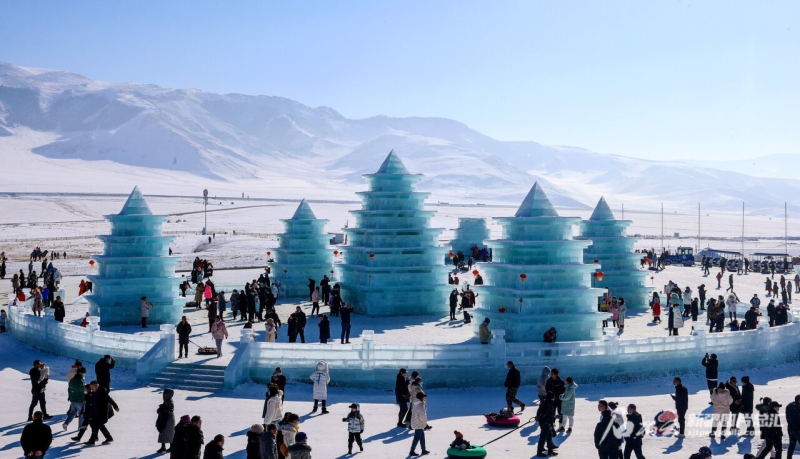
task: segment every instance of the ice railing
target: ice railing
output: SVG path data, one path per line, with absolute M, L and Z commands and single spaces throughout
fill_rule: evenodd
M 622 339 L 615 328 L 608 328 L 601 340 L 552 343 L 505 343 L 504 330 L 494 330 L 491 344 L 407 345 L 375 344 L 373 331 L 363 331 L 361 344 L 327 345 L 290 343 L 248 343 L 246 358 L 237 360 L 237 381 L 247 380 L 246 364 L 255 378 L 259 368 L 282 367 L 304 369 L 313 368 L 317 361 L 326 360 L 335 370 L 395 370 L 401 366 L 443 373 L 476 368 L 502 367 L 506 360 L 514 360 L 518 366 L 557 365 L 568 368 L 585 379 L 598 371 L 609 374 L 628 374 L 639 377 L 674 371 L 695 371 L 698 361 L 706 352 L 718 354 L 728 368 L 755 367 L 781 363 L 798 358 L 800 354 L 800 322 L 771 328 L 763 321 L 756 330 L 718 333 L 709 333 L 703 326 L 684 336 Z
M 10 301 L 8 307 L 9 330 L 16 339 L 43 351 L 55 354 L 83 360 L 94 361 L 107 354 L 113 356 L 120 366 L 132 366 L 153 347 L 159 338 L 151 336 L 116 333 L 100 330 L 100 317 L 88 316 L 89 325 L 85 327 L 55 321 L 52 308 L 45 308 L 43 317 L 34 316 L 30 311 L 32 300 L 28 300 L 19 306 Z

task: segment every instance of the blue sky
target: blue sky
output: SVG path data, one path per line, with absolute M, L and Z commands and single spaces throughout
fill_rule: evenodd
M 800 1 L 701 1 L 434 1 L 216 2 L 194 1 L 136 2 L 38 2 L 4 0 L 0 5 L 0 59 L 17 65 L 68 70 L 101 80 L 147 83 L 212 91 L 284 96 L 312 106 L 329 105 L 351 119 L 383 114 L 391 116 L 439 116 L 459 120 L 486 134 L 502 140 L 533 140 L 549 144 L 580 146 L 597 151 L 654 159 L 740 159 L 775 153 L 800 153 L 800 90 Z

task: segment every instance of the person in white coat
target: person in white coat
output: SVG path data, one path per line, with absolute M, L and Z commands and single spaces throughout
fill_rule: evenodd
M 424 431 L 427 426 L 427 413 L 426 394 L 423 392 L 419 392 L 413 400 L 411 409 L 412 413 L 410 425 L 414 433 L 411 449 L 409 455 L 413 457 L 420 455 L 415 450 L 418 442 L 422 448 L 421 455 L 426 455 L 430 452 L 426 450 L 425 437 Z
M 146 296 L 142 296 L 140 301 L 141 317 L 141 328 L 147 328 L 146 322 L 149 315 L 149 310 L 154 306 L 148 301 Z
M 276 424 L 282 420 L 283 416 L 282 407 L 282 402 L 283 392 L 279 390 L 278 386 L 275 384 L 269 384 L 268 389 L 269 397 L 266 402 L 264 416 L 264 425 Z
M 728 389 L 726 389 L 724 383 L 720 383 L 719 387 L 715 388 L 710 397 L 713 408 L 713 419 L 711 432 L 709 436 L 713 438 L 715 435 L 718 425 L 721 424 L 721 440 L 726 440 L 725 430 L 727 426 L 731 411 L 731 406 L 734 400 Z
M 265 324 L 266 334 L 266 342 L 275 343 L 277 336 L 277 328 L 272 318 L 268 318 Z
M 322 414 L 327 414 L 328 412 L 326 408 L 327 394 L 327 386 L 330 382 L 329 368 L 327 362 L 320 360 L 316 366 L 316 371 L 310 375 L 313 385 L 314 404 L 312 412 L 316 412 L 320 401 L 322 405 Z
M 624 330 L 625 317 L 628 309 L 624 299 L 620 296 L 618 304 L 618 319 L 619 333 L 622 333 Z

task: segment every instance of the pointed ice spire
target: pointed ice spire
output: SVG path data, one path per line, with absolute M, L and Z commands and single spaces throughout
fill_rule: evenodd
M 408 171 L 399 157 L 392 149 L 391 151 L 382 164 L 376 173 L 391 174 L 408 174 Z
M 310 220 L 317 219 L 313 211 L 310 206 L 304 198 L 299 205 L 291 219 L 294 220 Z
M 120 215 L 153 215 L 147 203 L 139 189 L 136 185 L 119 214 Z
M 516 212 L 515 217 L 557 217 L 558 215 L 555 209 L 552 205 L 542 189 L 536 181 L 531 189 Z
M 592 221 L 599 221 L 616 220 L 614 215 L 603 196 L 601 197 L 589 220 Z

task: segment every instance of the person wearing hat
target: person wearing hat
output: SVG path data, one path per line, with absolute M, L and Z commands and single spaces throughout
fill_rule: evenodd
M 291 459 L 311 459 L 311 453 L 312 449 L 307 443 L 307 437 L 306 433 L 302 432 L 298 432 L 295 436 L 295 443 L 288 447 L 288 451 L 290 455 Z
M 483 323 L 480 324 L 479 329 L 479 337 L 481 344 L 489 344 L 491 336 L 491 332 L 489 328 L 490 319 L 488 317 L 484 319 Z
M 253 424 L 246 435 L 247 439 L 246 454 L 246 459 L 260 459 L 261 451 L 261 437 L 265 429 L 261 424 Z
M 410 393 L 409 387 L 410 381 L 407 375 L 407 371 L 405 368 L 401 368 L 396 377 L 396 381 L 394 391 L 396 398 L 396 402 L 399 406 L 399 410 L 397 426 L 402 428 L 406 427 L 405 419 L 409 409 Z
M 350 412 L 347 417 L 343 418 L 342 422 L 348 422 L 348 454 L 352 454 L 353 442 L 357 443 L 361 452 L 363 452 L 363 447 L 361 435 L 364 431 L 365 425 L 364 417 L 360 413 L 360 408 L 358 404 L 354 403 L 350 405 Z
M 769 406 L 769 410 L 765 416 L 762 429 L 765 445 L 757 459 L 763 459 L 767 457 L 774 448 L 775 451 L 775 457 L 780 458 L 782 454 L 782 438 L 783 434 L 780 422 L 780 417 L 779 410 L 782 405 L 776 401 L 772 401 Z
M 793 456 L 797 443 L 800 438 L 800 395 L 796 395 L 793 402 L 789 403 L 785 414 L 787 422 L 787 430 L 789 438 L 788 452 L 787 457 L 791 458 Z

